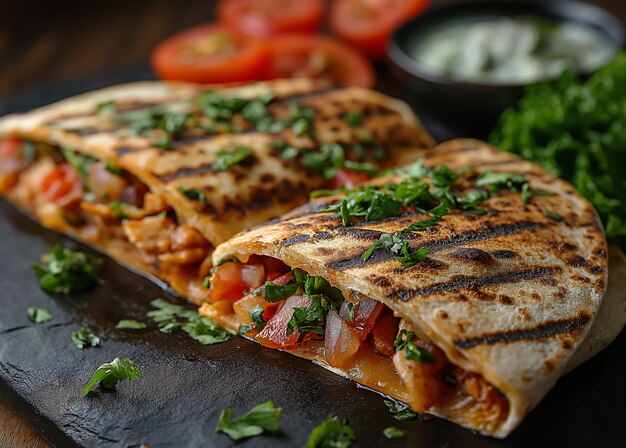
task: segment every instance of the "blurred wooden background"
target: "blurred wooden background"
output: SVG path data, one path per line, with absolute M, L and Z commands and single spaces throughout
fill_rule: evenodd
M 100 2 L 80 0 L 1 0 L 0 5 L 0 98 L 17 91 L 40 83 L 78 77 L 90 74 L 136 67 L 147 64 L 150 51 L 159 41 L 175 32 L 184 28 L 212 20 L 214 2 L 209 0 L 109 0 Z M 38 448 L 50 446 L 43 438 L 0 400 L 0 447 L 18 448 L 22 447 Z M 598 4 L 615 14 L 626 24 L 626 0 L 593 0 Z M 434 6 L 462 0 L 431 0 Z

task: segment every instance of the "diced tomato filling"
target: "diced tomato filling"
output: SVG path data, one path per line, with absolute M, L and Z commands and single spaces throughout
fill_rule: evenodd
M 79 175 L 73 167 L 67 163 L 62 163 L 56 167 L 41 179 L 40 188 L 42 195 L 46 200 L 53 202 L 62 207 L 68 207 L 73 205 L 80 201 L 83 195 L 83 186 Z
M 342 187 L 352 188 L 360 184 L 369 180 L 369 176 L 364 173 L 346 169 L 341 169 L 330 182 L 328 188 L 331 189 L 338 189 Z
M 301 333 L 296 329 L 288 334 L 288 325 L 293 316 L 295 308 L 305 308 L 309 306 L 312 301 L 310 297 L 294 296 L 290 296 L 284 303 L 280 309 L 267 323 L 264 329 L 256 336 L 256 340 L 262 345 L 271 348 L 285 349 L 294 348 L 303 342 L 313 337 L 311 333 L 306 334 L 301 339 Z

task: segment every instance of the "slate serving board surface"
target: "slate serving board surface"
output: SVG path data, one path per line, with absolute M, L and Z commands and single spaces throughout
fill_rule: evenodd
M 236 336 L 221 345 L 202 346 L 183 333 L 163 335 L 145 315 L 153 298 L 162 297 L 177 301 L 153 282 L 128 270 L 105 257 L 98 271 L 107 283 L 89 292 L 67 296 L 50 296 L 41 291 L 30 266 L 53 244 L 62 244 L 95 253 L 69 239 L 46 230 L 24 216 L 7 203 L 0 200 L 0 395 L 56 446 L 115 447 L 224 447 L 228 446 L 263 447 L 303 446 L 310 430 L 330 414 L 351 420 L 358 438 L 354 446 L 378 446 L 428 448 L 459 447 L 626 447 L 626 333 L 622 334 L 615 343 L 591 361 L 560 380 L 553 390 L 510 437 L 503 441 L 483 437 L 441 420 L 398 422 L 388 413 L 381 397 L 304 360 L 264 348 Z M 220 411 L 233 406 L 236 416 L 269 398 L 284 409 L 281 429 L 277 434 L 255 438 L 236 444 L 214 430 Z M 0 103 L 0 114 L 32 108 L 72 94 L 110 84 L 149 77 L 144 70 L 114 73 L 23 92 Z M 87 399 L 81 396 L 82 388 L 98 366 L 117 357 L 129 357 L 140 366 L 144 379 L 120 383 L 114 392 L 104 392 L 98 388 Z M 84 325 L 102 338 L 101 347 L 78 350 L 71 342 L 70 333 Z M 26 307 L 44 307 L 55 315 L 51 321 L 38 325 L 27 320 Z M 148 328 L 140 331 L 118 330 L 114 326 L 122 318 L 149 322 Z M 407 432 L 405 438 L 387 441 L 381 431 L 392 424 Z M 426 124 L 440 140 L 455 133 L 428 119 Z

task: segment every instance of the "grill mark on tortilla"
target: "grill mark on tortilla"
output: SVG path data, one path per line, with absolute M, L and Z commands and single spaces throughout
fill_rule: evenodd
M 492 345 L 498 343 L 509 343 L 527 340 L 533 340 L 542 339 L 555 336 L 562 334 L 571 334 L 581 329 L 591 321 L 591 317 L 587 314 L 582 314 L 575 317 L 552 321 L 538 325 L 532 328 L 512 330 L 491 333 L 480 336 L 464 339 L 454 341 L 455 346 L 463 350 L 470 349 L 480 345 Z
M 514 258 L 516 255 L 516 253 L 510 250 L 496 250 L 491 252 L 492 256 L 498 259 L 503 259 Z
M 302 235 L 297 235 L 293 237 L 282 240 L 280 244 L 281 244 L 282 247 L 287 247 L 298 243 L 305 242 L 309 241 L 310 237 L 311 236 L 304 234 L 300 234 Z
M 545 224 L 529 221 L 520 221 L 510 224 L 506 224 L 495 226 L 483 231 L 475 231 L 473 230 L 455 235 L 449 238 L 434 240 L 417 246 L 412 249 L 418 249 L 424 247 L 428 249 L 430 253 L 440 251 L 445 249 L 478 241 L 482 241 L 496 237 L 504 236 L 514 234 L 522 231 L 545 226 Z M 325 267 L 341 271 L 360 267 L 367 265 L 386 261 L 397 256 L 390 251 L 386 250 L 380 250 L 375 252 L 367 261 L 362 258 L 362 251 L 357 254 L 328 262 Z
M 455 276 L 448 282 L 437 283 L 432 285 L 417 289 L 398 288 L 389 293 L 388 297 L 394 300 L 398 300 L 405 302 L 416 296 L 424 296 L 456 291 L 462 289 L 470 289 L 483 287 L 531 280 L 549 276 L 562 270 L 557 266 L 543 266 L 519 271 L 510 271 L 493 275 L 485 276 L 467 276 L 463 275 Z
M 143 151 L 149 149 L 145 147 L 127 146 L 119 146 L 121 147 L 116 147 L 114 150 L 117 156 L 120 157 L 125 155 Z

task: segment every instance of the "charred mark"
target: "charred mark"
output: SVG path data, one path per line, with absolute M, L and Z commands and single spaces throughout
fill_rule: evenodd
M 334 85 L 329 86 L 315 89 L 308 92 L 298 93 L 278 97 L 271 102 L 270 105 L 276 105 L 289 103 L 298 101 L 312 97 L 322 95 L 336 91 L 341 89 L 341 87 Z
M 520 221 L 510 224 L 505 224 L 489 228 L 487 230 L 477 231 L 472 230 L 449 238 L 434 240 L 415 247 L 414 249 L 418 249 L 424 247 L 428 249 L 430 253 L 440 251 L 449 248 L 474 242 L 502 236 L 514 234 L 521 231 L 544 226 L 544 224 L 528 221 Z M 329 268 L 339 270 L 339 271 L 361 267 L 362 266 L 386 261 L 395 257 L 395 254 L 388 250 L 378 250 L 367 260 L 362 259 L 362 252 L 348 257 L 332 261 L 325 265 Z M 361 250 L 365 251 L 366 247 Z
M 117 156 L 120 157 L 125 155 L 143 151 L 147 149 L 146 147 L 121 146 L 120 147 L 116 147 L 114 150 Z
M 577 255 L 567 260 L 568 265 L 575 267 L 587 266 L 587 261 L 581 256 Z
M 539 325 L 533 328 L 496 332 L 477 337 L 453 341 L 458 348 L 465 350 L 481 345 L 489 345 L 499 343 L 509 343 L 527 340 L 534 340 L 546 338 L 562 334 L 569 334 L 581 329 L 591 321 L 591 316 L 585 314 L 567 319 L 557 320 Z
M 383 233 L 383 232 L 375 230 L 361 228 L 355 227 L 348 227 L 342 226 L 338 229 L 337 234 L 351 237 L 356 239 L 363 240 L 378 240 Z
M 475 248 L 461 248 L 456 251 L 452 252 L 449 256 L 456 259 L 487 265 L 492 264 L 496 261 L 489 253 L 483 250 Z
M 332 239 L 333 237 L 333 235 L 331 233 L 324 231 L 313 234 L 313 239 L 316 240 L 325 240 Z
M 310 237 L 309 235 L 303 234 L 301 235 L 297 235 L 293 237 L 282 240 L 280 244 L 284 247 L 287 247 L 298 243 L 305 242 L 309 241 Z
M 491 252 L 491 254 L 494 258 L 501 259 L 505 259 L 514 258 L 516 255 L 516 253 L 512 251 L 508 250 L 496 250 Z
M 400 288 L 393 291 L 389 294 L 389 298 L 394 300 L 407 301 L 416 296 L 424 296 L 456 291 L 463 289 L 471 289 L 502 284 L 513 283 L 523 281 L 528 281 L 550 275 L 560 271 L 561 267 L 555 267 L 548 266 L 518 271 L 514 271 L 506 272 L 489 276 L 454 276 L 450 281 L 436 284 L 417 289 L 410 289 Z
M 202 165 L 195 167 L 188 167 L 179 169 L 176 171 L 171 173 L 160 175 L 156 175 L 156 177 L 165 183 L 184 177 L 189 177 L 202 175 L 214 172 L 224 172 L 222 171 L 216 171 L 213 166 L 214 161 L 208 164 Z M 249 168 L 259 161 L 254 154 L 253 154 L 248 157 L 235 166 L 241 166 Z M 231 170 L 227 170 L 226 172 Z

